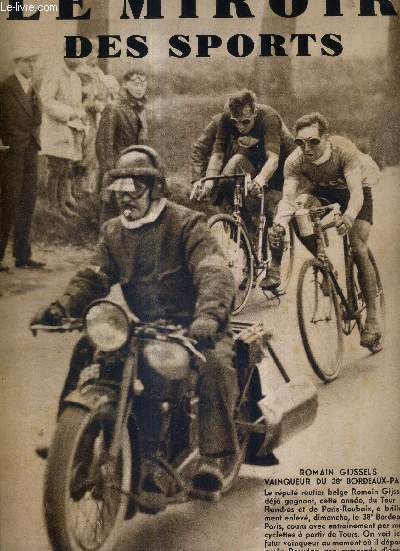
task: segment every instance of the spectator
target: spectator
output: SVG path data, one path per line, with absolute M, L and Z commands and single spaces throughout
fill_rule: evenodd
M 77 71 L 78 65 L 82 62 L 78 59 L 71 59 L 65 58 L 59 68 L 50 70 L 44 75 L 40 92 L 43 106 L 43 118 L 41 130 L 42 150 L 48 159 L 48 192 L 49 202 L 52 207 L 59 208 L 62 214 L 75 215 L 69 208 L 78 206 L 72 194 L 72 183 L 74 176 L 74 163 L 82 160 L 82 140 L 87 131 L 86 120 L 86 115 L 82 102 L 82 87 Z
M 32 79 L 35 73 L 37 59 L 40 53 L 30 46 L 21 45 L 14 53 L 15 72 L 0 85 L 0 138 L 4 145 L 2 156 L 0 180 L 0 271 L 8 271 L 8 267 L 3 262 L 4 256 L 10 232 L 14 226 L 13 247 L 16 268 L 40 268 L 46 265 L 31 258 L 30 233 L 31 223 L 36 201 L 38 176 L 37 171 L 38 153 L 40 146 L 38 133 L 41 120 L 40 104 L 32 84 Z
M 103 79 L 102 79 L 107 91 L 106 103 L 108 104 L 113 102 L 117 98 L 120 88 L 120 86 L 118 80 L 112 75 L 104 75 Z
M 107 89 L 103 80 L 105 75 L 98 65 L 97 50 L 95 48 L 87 59 L 87 62 L 80 65 L 77 72 L 80 77 L 82 85 L 83 104 L 87 117 L 88 131 L 83 140 L 82 159 L 81 165 L 82 169 L 81 190 L 89 193 L 93 193 L 97 190 L 98 174 L 98 163 L 96 155 L 95 146 L 98 125 L 101 114 L 106 104 L 107 94 Z
M 147 120 L 145 107 L 146 101 L 147 77 L 143 71 L 136 69 L 131 69 L 124 74 L 121 88 L 117 99 L 105 108 L 101 117 L 96 140 L 96 152 L 99 163 L 100 173 L 99 177 L 101 183 L 105 173 L 114 167 L 117 159 L 122 150 L 131 145 L 147 143 L 148 134 L 147 129 Z M 114 196 L 106 190 L 102 190 L 102 206 L 101 221 L 103 222 L 119 214 Z

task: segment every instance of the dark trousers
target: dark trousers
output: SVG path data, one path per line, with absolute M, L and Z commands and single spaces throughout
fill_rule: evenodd
M 65 202 L 65 187 L 67 183 L 67 180 L 72 180 L 72 160 L 52 156 L 48 156 L 48 168 L 47 191 L 50 204 L 54 207 L 58 206 L 62 207 Z
M 33 144 L 28 144 L 25 149 L 11 150 L 4 155 L 2 161 L 0 180 L 0 260 L 3 260 L 9 236 L 12 228 L 14 227 L 13 248 L 13 254 L 16 259 L 22 261 L 27 261 L 31 257 L 30 236 L 30 229 L 37 196 L 37 147 Z

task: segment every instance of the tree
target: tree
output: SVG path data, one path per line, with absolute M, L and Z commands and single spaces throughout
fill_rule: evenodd
M 278 106 L 280 97 L 285 96 L 285 103 L 293 97 L 293 74 L 292 59 L 290 55 L 290 36 L 296 31 L 296 18 L 283 18 L 273 13 L 265 7 L 260 33 L 264 34 L 281 35 L 286 38 L 285 49 L 288 56 L 257 57 L 254 66 L 249 85 L 257 94 L 261 101 L 273 101 L 274 105 Z
M 399 102 L 400 70 L 400 17 L 391 17 L 389 24 L 388 49 L 388 73 L 386 90 L 388 95 L 392 95 Z
M 400 17 L 391 17 L 389 22 L 387 56 L 387 75 L 384 84 L 383 100 L 380 107 L 376 121 L 375 128 L 375 154 L 382 165 L 394 165 L 400 163 L 400 72 Z

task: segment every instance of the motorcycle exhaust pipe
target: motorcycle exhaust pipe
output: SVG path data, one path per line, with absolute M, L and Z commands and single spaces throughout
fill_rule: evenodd
M 318 407 L 318 400 L 316 387 L 305 377 L 299 377 L 295 382 L 294 380 L 282 384 L 281 388 L 275 389 L 265 397 L 257 403 L 263 417 L 259 420 L 265 426 L 265 437 L 263 442 L 257 453 L 258 457 L 266 455 L 296 434 L 311 425 L 315 419 Z

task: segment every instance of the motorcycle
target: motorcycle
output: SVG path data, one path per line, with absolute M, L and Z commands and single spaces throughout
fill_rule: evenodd
M 197 429 L 198 421 L 198 398 L 196 391 L 199 367 L 205 359 L 195 340 L 191 339 L 184 327 L 165 323 L 142 323 L 117 304 L 108 300 L 98 300 L 89 305 L 83 320 L 67 319 L 59 326 L 31 325 L 34 335 L 38 330 L 57 332 L 83 331 L 84 336 L 77 345 L 80 367 L 79 380 L 75 388 L 64 397 L 55 432 L 49 451 L 45 475 L 44 514 L 50 542 L 56 551 L 111 551 L 114 547 L 119 530 L 124 520 L 133 518 L 137 512 L 156 513 L 173 503 L 182 503 L 194 497 L 191 482 L 199 458 Z M 222 490 L 208 493 L 209 500 L 216 500 L 233 486 L 243 463 L 268 454 L 289 436 L 311 424 L 317 413 L 317 396 L 315 388 L 306 381 L 291 382 L 270 343 L 271 337 L 261 324 L 256 325 L 244 322 L 232 323 L 239 393 L 234 416 L 239 446 L 234 457 L 224 461 Z M 168 483 L 168 493 L 159 497 L 155 502 L 147 499 L 142 487 L 145 474 L 142 445 L 137 413 L 144 387 L 142 373 L 164 378 L 167 399 L 162 403 L 163 433 L 166 440 L 163 457 L 154 457 Z M 261 373 L 266 348 L 285 381 L 283 398 L 272 400 L 263 387 Z

